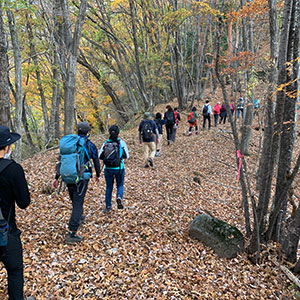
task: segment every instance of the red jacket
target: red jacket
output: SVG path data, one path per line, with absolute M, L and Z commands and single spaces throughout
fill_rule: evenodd
M 221 105 L 217 104 L 214 106 L 213 114 L 220 114 Z

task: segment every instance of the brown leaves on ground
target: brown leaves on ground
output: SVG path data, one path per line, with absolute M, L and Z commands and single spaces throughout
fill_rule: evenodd
M 102 172 L 99 186 L 91 179 L 83 210 L 88 218 L 78 233 L 85 239 L 80 243 L 73 246 L 65 244 L 67 226 L 71 211 L 71 205 L 67 192 L 47 194 L 47 187 L 53 179 L 58 150 L 38 155 L 23 163 L 31 191 L 32 203 L 26 211 L 17 209 L 18 225 L 23 232 L 22 236 L 24 253 L 25 295 L 35 295 L 39 300 L 50 299 L 227 299 L 292 299 L 294 292 L 289 290 L 290 284 L 275 265 L 253 266 L 247 259 L 245 254 L 232 260 L 221 259 L 208 248 L 188 237 L 188 227 L 193 218 L 202 211 L 206 210 L 215 216 L 236 226 L 244 233 L 244 222 L 241 204 L 241 194 L 236 178 L 235 158 L 231 135 L 222 129 L 230 130 L 229 125 L 220 125 L 221 129 L 202 130 L 199 135 L 186 136 L 182 133 L 189 128 L 184 115 L 178 131 L 176 143 L 167 146 L 165 133 L 161 157 L 155 159 L 155 169 L 143 169 L 142 149 L 137 140 L 137 129 L 119 134 L 128 144 L 131 157 L 126 163 L 124 203 L 126 209 L 118 211 L 114 200 L 111 214 L 104 214 L 105 179 Z M 0 299 L 6 299 L 6 275 L 3 267 L 0 271 Z M 95 136 L 91 138 L 99 148 L 105 140 L 105 136 Z M 255 161 L 254 147 L 250 159 Z

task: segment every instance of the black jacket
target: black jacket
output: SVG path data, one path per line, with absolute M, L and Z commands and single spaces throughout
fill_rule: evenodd
M 16 231 L 17 229 L 15 218 L 15 202 L 21 209 L 25 209 L 30 203 L 30 195 L 25 177 L 24 171 L 21 165 L 20 165 L 14 161 L 0 173 L 0 204 L 3 215 L 7 221 L 9 214 L 11 208 L 11 215 L 10 213 L 9 223 L 11 232 Z M 0 165 L 1 161 L 5 158 L 0 158 Z

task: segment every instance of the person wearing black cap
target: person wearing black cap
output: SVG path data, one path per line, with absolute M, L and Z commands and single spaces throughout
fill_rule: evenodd
M 79 227 L 85 219 L 83 212 L 83 205 L 85 196 L 88 186 L 89 180 L 84 179 L 80 181 L 76 184 L 67 184 L 68 191 L 70 198 L 72 202 L 72 213 L 69 222 L 69 231 L 66 242 L 68 244 L 74 244 L 82 241 L 82 237 L 81 237 L 76 234 Z M 100 174 L 101 170 L 98 155 L 98 150 L 94 143 L 93 143 L 88 139 L 89 133 L 91 129 L 90 125 L 86 122 L 82 122 L 77 125 L 77 134 L 80 136 L 85 138 L 86 140 L 85 146 L 88 152 L 89 158 L 86 154 L 84 157 L 84 162 L 86 165 L 90 158 L 93 162 L 96 175 L 96 182 L 99 183 L 100 181 Z M 60 166 L 59 162 L 56 168 L 56 173 L 55 178 L 52 183 L 53 187 L 56 188 L 58 187 L 58 180 L 60 176 L 59 172 Z M 87 171 L 92 174 L 92 168 L 90 165 Z
M 9 226 L 8 237 L 8 244 L 4 247 L 0 247 L 0 261 L 2 261 L 7 271 L 8 277 L 8 294 L 10 300 L 24 300 L 23 289 L 24 284 L 23 269 L 23 263 L 22 246 L 20 236 L 21 233 L 16 224 L 15 202 L 19 208 L 24 209 L 30 205 L 30 195 L 22 166 L 9 158 L 11 154 L 11 145 L 15 142 L 20 139 L 20 135 L 16 133 L 10 132 L 9 128 L 5 126 L 0 126 L 0 205 L 3 216 L 8 222 Z M 30 296 L 26 300 L 34 300 L 34 297 Z
M 114 125 L 109 128 L 109 138 L 102 146 L 99 152 L 99 158 L 103 160 L 104 164 L 104 173 L 106 182 L 105 205 L 105 212 L 111 212 L 111 201 L 114 181 L 114 177 L 116 179 L 117 187 L 116 200 L 118 209 L 123 209 L 124 207 L 122 202 L 124 190 L 124 184 L 125 170 L 123 160 L 129 158 L 129 152 L 126 143 L 118 137 L 119 133 L 119 127 L 116 125 Z M 115 153 L 117 156 L 113 157 Z M 109 156 L 112 159 L 108 159 Z

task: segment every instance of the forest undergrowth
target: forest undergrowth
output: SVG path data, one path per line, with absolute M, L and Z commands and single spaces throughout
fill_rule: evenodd
M 124 203 L 126 209 L 118 210 L 114 201 L 112 213 L 108 214 L 104 213 L 105 180 L 102 172 L 99 186 L 91 179 L 83 210 L 88 218 L 78 232 L 83 238 L 82 242 L 74 246 L 65 244 L 67 226 L 71 211 L 71 205 L 67 191 L 47 193 L 48 187 L 53 179 L 58 149 L 37 155 L 22 162 L 31 191 L 32 203 L 26 211 L 17 209 L 17 222 L 23 232 L 22 236 L 24 255 L 25 295 L 35 295 L 38 300 L 50 299 L 194 299 L 297 299 L 292 284 L 271 260 L 267 260 L 258 265 L 250 264 L 245 253 L 234 259 L 221 259 L 208 248 L 188 236 L 189 224 L 197 214 L 206 211 L 238 228 L 245 234 L 240 187 L 236 179 L 237 171 L 230 124 L 220 125 L 218 129 L 201 130 L 199 135 L 187 136 L 183 134 L 188 128 L 185 114 L 182 121 L 178 130 L 176 142 L 167 147 L 165 133 L 161 157 L 155 159 L 155 169 L 143 169 L 142 149 L 137 140 L 137 128 L 120 133 L 120 137 L 126 141 L 131 155 L 126 164 Z M 253 169 L 256 162 L 259 133 L 254 131 L 248 160 L 250 173 L 254 185 Z M 0 299 L 6 299 L 6 271 L 0 266 Z M 106 137 L 101 135 L 90 138 L 100 148 Z

